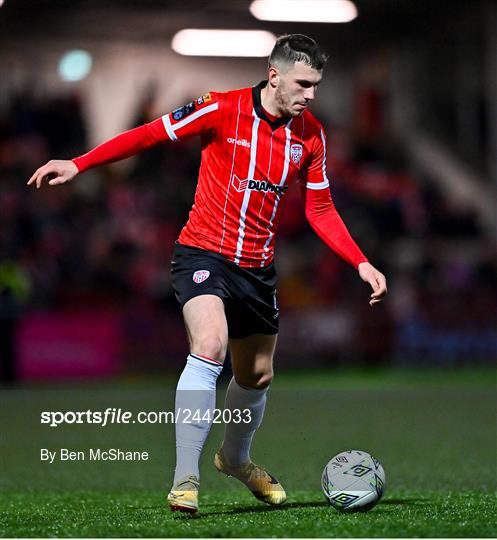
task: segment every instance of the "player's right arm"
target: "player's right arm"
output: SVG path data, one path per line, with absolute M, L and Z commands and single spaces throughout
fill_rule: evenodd
M 103 143 L 83 155 L 70 160 L 51 160 L 36 171 L 28 181 L 28 185 L 35 185 L 39 188 L 44 180 L 48 180 L 49 185 L 56 185 L 65 183 L 73 179 L 77 174 L 100 165 L 117 161 L 134 155 L 161 142 L 174 141 L 204 133 L 214 128 L 219 111 L 218 94 L 210 93 L 200 97 L 184 106 L 151 122 L 120 134 Z
M 357 270 L 361 279 L 369 284 L 373 291 L 370 298 L 370 305 L 372 306 L 381 301 L 387 293 L 386 277 L 370 263 L 353 239 L 337 210 L 332 199 L 328 179 L 326 175 L 326 138 L 321 126 L 319 136 L 315 138 L 314 151 L 312 161 L 305 171 L 306 184 L 301 191 L 305 202 L 305 214 L 311 226 L 326 244 L 345 260 L 354 266 Z

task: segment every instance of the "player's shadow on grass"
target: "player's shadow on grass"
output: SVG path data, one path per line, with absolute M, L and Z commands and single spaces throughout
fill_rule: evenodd
M 208 503 L 208 507 L 219 507 L 224 509 L 202 512 L 193 515 L 177 512 L 172 515 L 174 519 L 183 520 L 207 518 L 213 516 L 233 515 L 242 514 L 282 511 L 286 509 L 331 507 L 327 501 L 308 501 L 306 502 L 294 502 L 278 506 L 270 506 L 256 505 L 244 506 L 232 507 L 226 509 L 226 503 Z M 398 497 L 382 500 L 374 509 L 374 513 L 390 512 L 392 506 L 401 506 L 408 505 L 412 506 L 425 505 L 431 502 L 417 497 Z M 156 509 L 158 508 L 163 509 L 162 505 L 158 506 L 143 507 L 134 507 L 133 510 Z M 362 512 L 353 512 L 359 514 Z
M 315 502 L 294 502 L 282 505 L 283 506 L 263 506 L 257 505 L 247 506 L 243 506 L 217 511 L 209 511 L 204 514 L 199 514 L 198 517 L 204 517 L 228 515 L 241 514 L 256 513 L 269 512 L 282 511 L 286 509 L 303 508 L 317 507 L 330 506 L 326 501 L 317 501 Z M 209 506 L 226 506 L 222 503 L 214 503 Z
M 424 499 L 418 497 L 414 497 L 410 496 L 411 497 L 402 497 L 392 498 L 381 500 L 378 506 L 389 505 L 424 505 L 430 502 Z
M 257 505 L 237 507 L 225 510 L 218 510 L 210 511 L 196 515 L 197 518 L 217 516 L 243 514 L 280 511 L 287 509 L 304 508 L 311 508 L 330 507 L 329 503 L 325 501 L 311 501 L 307 502 L 294 502 L 279 506 L 261 506 Z M 398 498 L 387 499 L 380 502 L 374 510 L 375 513 L 381 513 L 382 510 L 389 511 L 391 506 L 416 505 L 424 505 L 430 502 L 420 498 L 412 497 L 396 497 Z M 213 503 L 209 506 L 226 506 L 222 503 Z M 361 512 L 355 512 L 353 513 L 361 514 Z

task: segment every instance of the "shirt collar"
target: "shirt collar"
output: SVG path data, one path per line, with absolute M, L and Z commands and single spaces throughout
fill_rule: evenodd
M 274 121 L 270 120 L 267 116 L 262 106 L 261 99 L 261 91 L 268 83 L 267 79 L 252 87 L 252 95 L 253 99 L 254 109 L 258 117 L 263 120 L 267 122 L 273 130 L 277 129 L 279 127 L 287 124 L 291 119 L 290 117 L 284 117 L 278 118 Z

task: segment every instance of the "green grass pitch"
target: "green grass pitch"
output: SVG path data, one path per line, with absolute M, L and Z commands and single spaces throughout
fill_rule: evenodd
M 497 415 L 495 371 L 340 372 L 331 371 L 279 374 L 271 388 L 265 420 L 254 442 L 253 457 L 279 478 L 290 496 L 285 507 L 274 509 L 259 502 L 235 480 L 219 475 L 212 466 L 212 457 L 222 437 L 222 425 L 213 426 L 201 463 L 200 513 L 193 518 L 170 513 L 164 504 L 174 465 L 173 427 L 169 425 L 135 425 L 121 426 L 69 425 L 53 428 L 40 424 L 40 411 L 95 410 L 117 407 L 133 411 L 171 410 L 174 382 L 168 379 L 124 381 L 98 384 L 28 387 L 0 390 L 0 537 L 12 537 L 420 537 L 497 537 Z M 326 503 L 319 487 L 322 468 L 334 454 L 347 449 L 368 450 L 382 462 L 387 476 L 387 490 L 381 502 L 368 513 L 340 514 Z M 117 448 L 150 452 L 148 462 L 40 462 L 40 448 L 61 449 Z M 217 405 L 223 404 L 221 391 Z

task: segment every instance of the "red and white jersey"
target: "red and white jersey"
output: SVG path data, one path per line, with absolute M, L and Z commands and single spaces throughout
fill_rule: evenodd
M 328 246 L 355 267 L 367 260 L 348 232 L 333 203 L 326 174 L 326 143 L 322 126 L 308 110 L 296 118 L 270 119 L 261 106 L 261 90 L 265 82 L 255 87 L 221 93 L 210 93 L 158 119 L 118 135 L 73 160 L 80 173 L 93 167 L 128 157 L 166 140 L 175 141 L 199 134 L 202 142 L 202 156 L 195 201 L 186 224 L 179 237 L 180 243 L 201 248 L 218 253 L 243 267 L 265 267 L 273 260 L 274 239 L 283 199 L 288 188 L 298 178 L 301 182 L 306 216 L 312 227 Z
M 275 234 L 283 201 L 288 187 L 299 179 L 311 190 L 330 190 L 326 172 L 326 143 L 323 129 L 315 117 L 307 110 L 298 117 L 272 120 L 266 115 L 261 103 L 261 91 L 265 83 L 256 86 L 222 93 L 211 92 L 161 118 L 169 140 L 176 141 L 197 135 L 201 137 L 202 156 L 194 204 L 179 238 L 181 244 L 194 246 L 218 253 L 242 267 L 266 267 L 273 259 Z

